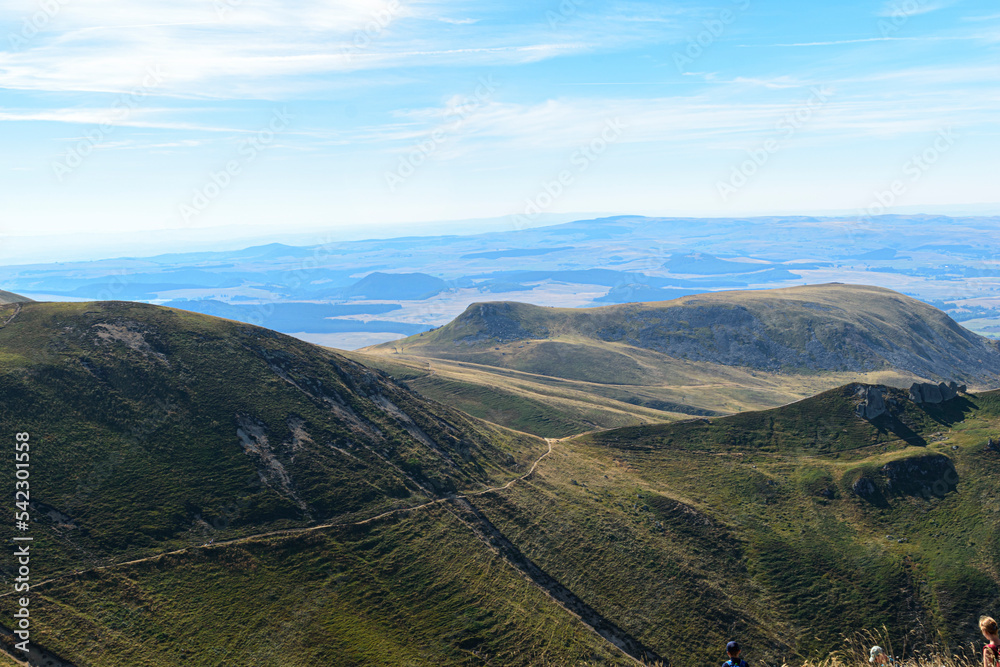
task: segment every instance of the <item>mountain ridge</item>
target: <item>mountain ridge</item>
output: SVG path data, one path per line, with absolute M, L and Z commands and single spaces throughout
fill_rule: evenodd
M 867 372 L 892 368 L 929 379 L 957 380 L 983 386 L 994 385 L 1000 375 L 1000 345 L 968 331 L 934 307 L 884 288 L 833 283 L 773 290 L 717 292 L 681 297 L 670 301 L 603 306 L 583 309 L 548 308 L 513 302 L 490 302 L 474 304 L 450 323 L 431 332 L 363 349 L 361 353 L 404 354 L 488 363 L 526 370 L 532 365 L 525 352 L 505 349 L 502 355 L 491 354 L 490 348 L 528 342 L 536 345 L 574 338 L 596 343 L 616 343 L 674 358 L 770 371 L 834 371 Z M 526 359 L 519 367 L 516 360 Z

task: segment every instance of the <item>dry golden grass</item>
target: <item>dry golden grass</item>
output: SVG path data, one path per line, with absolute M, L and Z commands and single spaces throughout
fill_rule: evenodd
M 459 408 L 494 423 L 546 437 L 564 437 L 592 430 L 665 422 L 692 418 L 691 414 L 647 407 L 661 402 L 722 415 L 771 408 L 796 401 L 851 381 L 904 387 L 920 378 L 891 370 L 862 373 L 831 372 L 799 374 L 767 372 L 671 358 L 617 344 L 603 344 L 640 364 L 646 371 L 647 380 L 640 384 L 619 384 L 611 376 L 604 384 L 464 361 L 405 355 L 392 355 L 377 347 L 355 352 L 338 352 L 363 364 L 383 370 L 428 397 Z M 517 343 L 501 347 L 513 355 L 517 350 Z

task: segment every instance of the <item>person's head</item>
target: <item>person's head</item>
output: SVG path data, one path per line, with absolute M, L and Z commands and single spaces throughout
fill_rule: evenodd
M 726 651 L 729 657 L 734 660 L 738 658 L 741 652 L 741 648 L 739 644 L 735 641 L 730 641 L 726 647 Z
M 870 655 L 869 662 L 873 664 L 879 665 L 888 663 L 888 659 L 883 649 L 879 646 L 873 646 L 870 650 Z
M 981 616 L 979 620 L 979 626 L 982 633 L 986 638 L 992 638 L 997 636 L 998 626 L 997 622 L 991 616 Z

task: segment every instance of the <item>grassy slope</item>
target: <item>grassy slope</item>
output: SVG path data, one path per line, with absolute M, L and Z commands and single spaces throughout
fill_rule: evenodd
M 902 386 L 916 380 L 916 376 L 892 372 L 799 374 L 756 371 L 700 362 L 669 360 L 664 363 L 672 374 L 667 379 L 651 379 L 649 384 L 618 384 L 611 376 L 607 382 L 592 382 L 467 362 L 406 355 L 385 355 L 366 352 L 341 352 L 346 356 L 368 366 L 382 370 L 398 381 L 430 398 L 451 405 L 482 419 L 544 437 L 565 437 L 587 431 L 686 419 L 694 415 L 711 416 L 772 407 L 789 403 L 853 380 Z M 662 376 L 666 371 L 645 360 L 651 378 Z
M 484 496 L 477 504 L 529 556 L 604 614 L 678 665 L 700 665 L 732 636 L 741 637 L 752 659 L 774 661 L 800 654 L 817 656 L 839 645 L 840 635 L 887 624 L 897 643 L 945 639 L 955 644 L 976 639 L 975 619 L 1000 604 L 1000 553 L 997 479 L 1000 456 L 982 451 L 987 437 L 1000 435 L 1000 394 L 970 397 L 946 409 L 925 411 L 909 404 L 899 420 L 870 425 L 853 416 L 853 400 L 842 389 L 774 411 L 678 424 L 620 429 L 564 441 L 533 477 L 532 486 L 515 486 L 509 493 Z M 939 485 L 940 494 L 891 494 L 877 469 L 889 461 L 931 453 L 941 453 L 953 460 L 959 481 L 955 491 Z M 874 480 L 880 495 L 874 502 L 856 496 L 851 486 L 862 475 Z
M 527 556 L 597 611 L 680 667 L 704 665 L 730 637 L 739 636 L 753 660 L 796 664 L 840 646 L 840 637 L 861 628 L 887 626 L 896 644 L 945 640 L 956 644 L 974 638 L 976 617 L 1000 603 L 999 491 L 1000 455 L 983 451 L 986 438 L 1000 435 L 1000 392 L 968 396 L 944 406 L 916 406 L 894 393 L 896 415 L 870 424 L 854 417 L 855 390 L 847 386 L 778 410 L 591 434 L 560 442 L 528 481 L 469 499 Z M 198 549 L 146 563 L 68 577 L 40 586 L 39 628 L 50 648 L 93 665 L 113 664 L 125 652 L 139 665 L 176 665 L 178 646 L 191 648 L 185 664 L 215 664 L 224 656 L 237 664 L 302 665 L 334 660 L 339 664 L 627 664 L 479 544 L 442 504 L 357 527 L 330 528 L 305 535 Z M 891 489 L 878 469 L 893 461 L 920 459 L 931 452 L 952 460 L 958 480 L 912 474 L 914 485 Z M 866 501 L 851 490 L 860 476 L 873 480 L 877 495 Z M 0 598 L 0 608 L 9 611 L 10 598 Z
M 434 331 L 361 350 L 351 357 L 384 370 L 429 397 L 453 404 L 481 418 L 548 437 L 561 437 L 590 430 L 673 420 L 683 416 L 725 414 L 779 406 L 854 380 L 903 386 L 922 379 L 958 379 L 983 388 L 993 388 L 1000 360 L 996 345 L 963 330 L 940 310 L 883 288 L 834 284 L 771 290 L 706 294 L 658 303 L 618 305 L 587 309 L 547 308 L 508 302 L 474 305 L 454 321 Z
M 452 409 L 414 396 L 376 373 L 339 356 L 279 334 L 233 322 L 151 306 L 113 302 L 81 304 L 26 304 L 0 331 L 0 432 L 31 432 L 33 579 L 52 582 L 33 586 L 34 640 L 77 665 L 162 665 L 189 664 L 218 664 L 222 656 L 239 664 L 482 664 L 473 654 L 502 655 L 497 664 L 577 663 L 585 659 L 603 665 L 620 659 L 617 652 L 503 562 L 440 505 L 359 528 L 343 527 L 231 544 L 222 541 L 273 530 L 352 522 L 391 508 L 412 506 L 454 491 L 477 490 L 521 476 L 547 447 L 538 439 L 480 422 Z M 259 434 L 256 454 L 241 447 L 239 428 Z M 9 616 L 13 599 L 3 594 L 0 608 Z M 14 577 L 9 558 L 3 562 L 3 579 Z M 143 556 L 154 560 L 126 565 L 113 564 Z M 182 552 L 158 559 L 153 555 L 179 548 Z M 14 488 L 9 470 L 3 482 Z
M 219 537 L 310 522 L 275 480 L 262 488 L 246 481 L 263 471 L 239 446 L 234 423 L 214 425 L 240 410 L 255 415 L 279 443 L 293 409 L 315 442 L 359 440 L 366 423 L 386 434 L 385 456 L 401 470 L 422 470 L 420 482 L 440 488 L 478 488 L 522 472 L 540 442 L 467 419 L 441 405 L 424 402 L 341 358 L 256 328 L 152 307 L 122 304 L 29 304 L 1 332 L 4 432 L 29 429 L 36 444 L 33 473 L 41 509 L 74 507 L 70 522 L 42 518 L 35 527 L 39 576 L 65 575 L 36 589 L 38 638 L 57 654 L 87 664 L 179 665 L 179 649 L 190 650 L 184 664 L 490 664 L 625 664 L 621 658 L 488 550 L 443 504 L 396 515 L 359 528 L 341 527 L 187 551 L 142 563 L 73 574 L 79 566 L 205 539 L 192 514 L 172 524 L 180 500 L 220 493 Z M 754 660 L 822 654 L 845 632 L 887 624 L 897 637 L 917 627 L 956 641 L 969 638 L 976 616 L 1000 603 L 1000 555 L 997 478 L 1000 456 L 982 451 L 985 439 L 1000 436 L 1000 394 L 983 394 L 924 409 L 893 393 L 896 416 L 869 424 L 854 417 L 855 393 L 849 386 L 776 410 L 594 433 L 562 442 L 526 482 L 469 499 L 528 557 L 602 615 L 680 667 L 705 664 L 733 634 L 742 638 Z M 318 475 L 296 466 L 323 451 L 301 442 L 295 458 L 275 449 L 310 512 L 348 520 L 429 497 L 415 488 L 403 499 L 385 491 L 417 483 L 355 447 L 351 457 L 316 463 Z M 419 466 L 408 459 L 421 451 L 374 401 L 380 394 L 418 418 L 427 432 L 443 442 L 448 423 L 461 424 L 470 455 L 465 464 L 425 453 Z M 944 454 L 954 463 L 958 482 L 913 476 L 916 487 L 889 488 L 880 466 L 930 452 Z M 353 430 L 320 399 L 337 392 L 358 416 Z M 380 475 L 379 490 L 359 499 L 352 480 Z M 101 342 L 101 323 L 143 335 Z M 851 490 L 859 478 L 871 480 L 876 493 L 866 501 Z M 158 420 L 149 391 L 171 406 Z M 10 614 L 11 597 L 0 595 L 0 611 Z M 925 497 L 913 491 L 923 483 L 934 491 Z
M 112 302 L 96 304 L 23 304 L 19 315 L 0 330 L 0 431 L 32 433 L 32 475 L 40 481 L 32 489 L 39 531 L 35 540 L 46 553 L 40 574 L 217 539 L 375 514 L 388 508 L 413 505 L 452 490 L 484 488 L 519 475 L 546 447 L 541 440 L 474 420 L 453 409 L 418 398 L 373 371 L 290 337 L 229 321 L 145 305 Z
M 130 666 L 227 664 L 284 667 L 334 665 L 365 667 L 381 665 L 537 665 L 624 664 L 621 655 L 537 590 L 482 545 L 441 505 L 361 527 L 332 529 L 306 535 L 203 549 L 151 562 L 62 580 L 37 588 L 39 631 L 49 649 L 93 667 L 121 665 L 125 655 Z

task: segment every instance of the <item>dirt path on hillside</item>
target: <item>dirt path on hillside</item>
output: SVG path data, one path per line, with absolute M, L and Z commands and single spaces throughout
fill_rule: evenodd
M 508 489 L 511 485 L 528 477 L 534 473 L 541 461 L 551 454 L 553 445 L 558 439 L 546 438 L 547 451 L 534 461 L 530 469 L 524 474 L 509 481 L 502 486 L 490 488 L 470 494 L 449 496 L 413 506 L 394 509 L 360 521 L 352 522 L 331 522 L 309 527 L 272 531 L 211 543 L 190 546 L 137 559 L 117 562 L 106 565 L 71 572 L 34 584 L 33 588 L 38 587 L 73 576 L 152 561 L 168 556 L 181 554 L 196 550 L 217 548 L 272 537 L 297 535 L 332 528 L 365 525 L 396 514 L 415 511 L 427 507 L 447 502 L 454 499 L 463 499 L 470 496 L 477 496 Z M 0 593 L 0 598 L 10 596 L 13 592 Z
M 514 478 L 503 485 L 468 494 L 448 496 L 410 507 L 394 509 L 360 521 L 352 522 L 334 522 L 303 528 L 272 531 L 214 543 L 186 547 L 138 559 L 119 562 L 65 574 L 37 583 L 35 588 L 80 574 L 124 567 L 203 549 L 212 549 L 274 537 L 290 536 L 339 527 L 366 525 L 397 514 L 416 511 L 433 505 L 446 504 L 446 509 L 464 525 L 485 545 L 562 608 L 637 664 L 663 660 L 657 654 L 600 614 L 528 558 L 511 542 L 470 502 L 469 498 L 509 489 L 516 482 L 525 480 L 535 472 L 541 462 L 553 452 L 553 444 L 562 439 L 546 438 L 547 449 L 523 475 Z M 36 665 L 50 664 L 72 667 L 68 662 L 45 662 L 56 658 L 39 647 L 33 645 L 40 660 L 21 664 Z M 10 633 L 7 628 L 0 626 L 0 633 Z M 13 593 L 2 593 L 1 598 Z
M 11 315 L 2 323 L 0 323 L 0 328 L 4 328 L 20 314 L 21 310 L 21 303 L 15 303 L 13 311 Z

